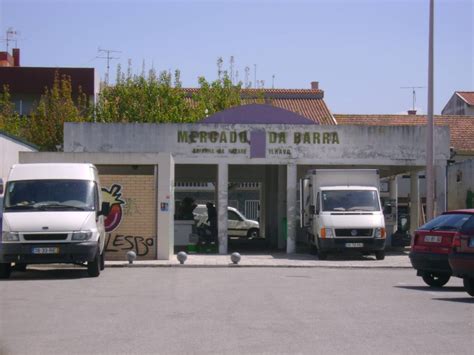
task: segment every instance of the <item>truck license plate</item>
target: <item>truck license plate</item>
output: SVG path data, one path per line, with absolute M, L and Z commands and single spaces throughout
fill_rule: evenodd
M 364 246 L 364 244 L 362 243 L 345 243 L 345 246 L 349 248 L 359 248 Z
M 427 242 L 440 243 L 442 239 L 442 237 L 440 236 L 433 236 L 427 235 L 424 237 L 424 241 Z
M 36 247 L 32 249 L 32 253 L 35 254 L 59 254 L 59 248 L 55 247 Z

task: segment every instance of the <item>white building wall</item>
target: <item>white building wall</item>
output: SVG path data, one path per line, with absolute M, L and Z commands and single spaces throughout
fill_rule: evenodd
M 6 182 L 11 166 L 15 164 L 19 163 L 19 152 L 32 152 L 37 151 L 31 147 L 16 140 L 8 136 L 4 135 L 0 133 L 0 178 L 2 178 L 4 182 Z
M 468 195 L 468 191 L 474 192 L 474 159 L 472 159 L 457 163 L 448 167 L 448 210 L 466 208 L 466 202 Z

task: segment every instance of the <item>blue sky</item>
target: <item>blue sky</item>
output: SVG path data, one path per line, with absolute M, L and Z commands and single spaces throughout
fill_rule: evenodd
M 218 57 L 224 58 L 224 66 L 228 68 L 230 56 L 234 56 L 240 80 L 244 80 L 244 67 L 250 67 L 250 80 L 254 81 L 254 65 L 257 64 L 257 80 L 265 80 L 265 87 L 272 87 L 272 74 L 276 88 L 310 88 L 310 81 L 318 81 L 325 92 L 325 100 L 333 113 L 401 113 L 412 106 L 411 90 L 399 88 L 406 86 L 427 86 L 428 40 L 428 12 L 429 0 L 347 0 L 279 1 L 261 0 L 219 1 L 179 0 L 175 1 L 51 0 L 0 0 L 0 29 L 2 38 L 9 26 L 20 32 L 18 45 L 21 49 L 22 66 L 53 66 L 96 67 L 103 79 L 106 69 L 104 60 L 96 59 L 98 47 L 119 50 L 120 59 L 112 62 L 111 78 L 118 62 L 125 68 L 130 58 L 135 72 L 140 73 L 144 60 L 146 68 L 181 71 L 183 86 L 196 88 L 198 76 L 205 76 L 209 81 L 216 78 L 216 62 Z M 435 113 L 439 113 L 455 90 L 474 90 L 474 7 L 473 0 L 435 0 Z M 418 90 L 416 107 L 425 114 L 427 105 L 427 88 Z

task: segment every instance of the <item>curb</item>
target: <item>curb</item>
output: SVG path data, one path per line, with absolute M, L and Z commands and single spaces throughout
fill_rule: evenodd
M 243 264 L 239 265 L 229 264 L 225 265 L 219 264 L 214 265 L 194 264 L 109 264 L 111 265 L 106 264 L 106 268 L 315 268 L 338 269 L 412 269 L 412 266 L 391 266 L 387 265 L 383 266 L 346 265 L 260 265 L 248 265 Z

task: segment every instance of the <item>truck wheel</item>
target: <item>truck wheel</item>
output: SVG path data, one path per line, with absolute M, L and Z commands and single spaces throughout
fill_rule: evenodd
M 318 249 L 317 254 L 319 260 L 326 260 L 328 255 L 329 254 L 325 251 L 320 250 L 322 249 Z
M 385 251 L 376 251 L 375 254 L 376 260 L 384 260 L 385 258 Z
M 463 283 L 465 290 L 469 295 L 474 297 L 474 278 L 464 278 L 463 281 Z
M 0 279 L 7 279 L 10 277 L 11 271 L 11 263 L 0 263 Z
M 311 255 L 317 255 L 317 249 L 315 245 L 310 242 L 308 243 L 309 249 L 309 251 Z
M 89 276 L 92 277 L 96 277 L 100 275 L 100 253 L 99 248 L 96 253 L 95 257 L 93 261 L 88 261 L 87 266 L 87 271 Z
M 445 285 L 449 280 L 450 279 L 450 275 L 435 273 L 426 272 L 422 277 L 424 282 L 431 287 L 441 287 Z
M 100 270 L 104 270 L 105 268 L 105 249 L 102 254 L 100 256 Z
M 15 265 L 14 270 L 16 271 L 25 272 L 27 267 L 27 264 L 23 263 L 15 263 Z
M 249 239 L 258 238 L 259 236 L 259 230 L 254 228 L 253 228 L 249 230 L 248 230 L 247 234 L 247 238 Z

